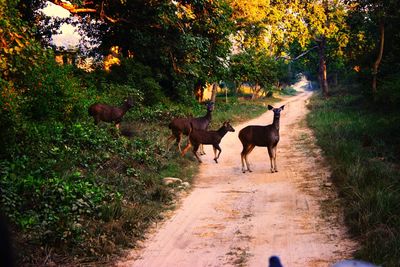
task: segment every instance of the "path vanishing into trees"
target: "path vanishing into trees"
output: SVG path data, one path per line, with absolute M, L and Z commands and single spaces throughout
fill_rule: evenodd
M 248 125 L 264 125 L 272 123 L 273 115 L 270 111 L 253 120 L 234 126 L 236 132 L 227 134 L 221 142 L 222 154 L 217 165 L 212 159 L 212 148 L 208 145 L 198 174 L 194 179 L 193 188 L 188 195 L 182 198 L 178 207 L 165 221 L 158 224 L 148 233 L 148 238 L 142 243 L 140 248 L 131 252 L 128 257 L 116 264 L 121 267 L 134 266 L 158 267 L 167 266 L 268 266 L 268 258 L 272 255 L 279 255 L 284 266 L 293 267 L 314 267 L 318 266 L 325 267 L 339 260 L 349 258 L 355 245 L 346 235 L 346 230 L 342 223 L 340 209 L 329 203 L 336 196 L 329 180 L 329 169 L 315 143 L 312 133 L 306 126 L 305 119 L 307 112 L 306 103 L 312 94 L 307 80 L 303 79 L 295 85 L 298 95 L 286 98 L 280 103 L 274 104 L 274 108 L 285 104 L 285 108 L 281 115 L 280 141 L 277 154 L 278 173 L 271 173 L 269 160 L 266 148 L 256 147 L 249 157 L 254 172 L 243 174 L 241 170 L 240 154 L 242 147 L 238 137 L 239 130 Z

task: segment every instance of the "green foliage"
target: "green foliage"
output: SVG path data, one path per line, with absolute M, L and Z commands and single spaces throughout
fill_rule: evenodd
M 399 112 L 381 112 L 386 109 L 368 108 L 364 99 L 357 95 L 350 95 L 341 93 L 327 101 L 314 98 L 310 105 L 312 111 L 308 118 L 309 125 L 314 128 L 319 143 L 328 158 L 333 170 L 332 178 L 336 185 L 342 198 L 346 221 L 353 234 L 361 241 L 356 256 L 362 259 L 386 266 L 398 266 L 400 257 L 398 248 L 400 233 L 400 201 L 400 188 L 398 167 L 400 138 L 395 133 L 399 132 L 400 116 Z
M 394 110 L 398 110 L 398 107 L 400 103 L 400 78 L 397 75 L 393 76 L 387 77 L 387 79 L 383 81 L 382 82 L 381 86 L 378 91 L 375 100 L 377 105 L 382 105 L 385 109 Z
M 241 83 L 245 82 L 260 85 L 265 91 L 269 91 L 278 83 L 280 79 L 284 80 L 287 73 L 287 65 L 281 61 L 277 61 L 270 57 L 268 57 L 266 51 L 257 51 L 250 49 L 250 50 L 239 53 L 232 56 L 230 70 L 230 75 L 232 80 L 236 83 Z
M 136 95 L 136 99 L 139 97 L 139 101 L 142 102 L 142 99 L 137 95 L 137 91 L 139 91 L 143 97 L 143 104 L 148 105 L 153 105 L 162 101 L 165 97 L 162 91 L 161 87 L 155 79 L 150 67 L 148 67 L 135 60 L 131 59 L 124 59 L 120 65 L 113 66 L 108 78 L 110 82 L 118 84 L 118 86 L 125 85 L 127 86 L 121 90 L 117 90 L 115 91 L 120 91 L 130 95 Z M 110 90 L 109 90 L 111 92 L 115 90 Z M 126 88 L 128 87 L 132 89 Z
M 55 122 L 26 125 L 26 137 L 19 139 L 18 155 L 13 156 L 10 161 L 4 161 L 1 166 L 1 180 L 2 196 L 1 200 L 2 208 L 15 223 L 25 232 L 33 231 L 30 238 L 33 242 L 49 242 L 53 244 L 61 242 L 66 243 L 75 241 L 80 232 L 76 225 L 81 224 L 84 216 L 97 217 L 97 212 L 104 203 L 119 200 L 107 188 L 97 184 L 93 177 L 85 175 L 85 166 L 96 163 L 96 157 L 89 157 L 84 153 L 88 148 L 96 146 L 106 148 L 110 146 L 106 138 L 95 138 L 96 133 L 92 127 L 91 132 L 88 126 L 77 123 L 69 125 Z M 79 160 L 85 155 L 85 160 Z M 101 158 L 102 155 L 95 155 Z
M 27 89 L 21 96 L 22 100 L 21 112 L 26 116 L 30 117 L 34 120 L 72 120 L 78 116 L 82 115 L 84 108 L 83 103 L 80 101 L 85 94 L 81 89 L 79 80 L 75 78 L 70 66 L 63 67 L 57 65 L 52 59 L 47 61 L 35 68 L 25 76 L 21 82 Z
M 0 124 L 4 130 L 1 134 L 6 139 L 2 139 L 2 142 L 6 142 L 0 151 L 0 156 L 8 158 L 22 147 L 25 142 L 31 143 L 23 138 L 32 134 L 30 127 L 31 123 L 40 121 L 44 122 L 49 121 L 63 121 L 67 122 L 76 120 L 76 118 L 87 114 L 84 100 L 88 92 L 81 89 L 79 80 L 74 75 L 70 67 L 59 66 L 51 59 L 45 59 L 42 64 L 26 70 L 26 74 L 13 84 L 9 92 L 5 86 L 5 92 L 0 99 L 2 106 L 0 113 Z M 6 94 L 11 91 L 14 95 L 12 98 Z
M 282 95 L 296 95 L 297 93 L 297 92 L 294 88 L 287 86 L 289 87 L 286 87 L 279 91 L 281 92 L 278 92 Z

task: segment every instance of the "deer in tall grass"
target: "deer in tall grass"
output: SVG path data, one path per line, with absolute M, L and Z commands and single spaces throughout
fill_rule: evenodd
M 179 152 L 182 152 L 181 145 L 182 135 L 188 135 L 193 125 L 193 129 L 207 130 L 212 118 L 212 113 L 214 106 L 214 102 L 209 102 L 206 104 L 207 112 L 204 116 L 195 118 L 174 118 L 168 125 L 172 132 L 172 135 L 168 138 L 168 142 L 175 139 L 178 146 Z M 203 149 L 201 147 L 202 153 L 204 153 Z
M 123 117 L 128 110 L 133 107 L 133 99 L 130 97 L 126 98 L 123 103 L 120 107 L 117 107 L 111 106 L 107 104 L 97 103 L 91 105 L 88 110 L 90 117 L 91 115 L 94 119 L 94 123 L 97 125 L 100 121 L 106 122 L 110 122 L 108 123 L 114 122 L 117 129 L 119 129 L 119 127 Z
M 192 145 L 193 147 L 193 152 L 199 163 L 203 163 L 197 154 L 199 147 L 201 144 L 207 145 L 212 145 L 214 152 L 214 161 L 218 164 L 218 159 L 222 151 L 219 145 L 222 139 L 226 134 L 228 132 L 235 132 L 235 129 L 229 124 L 231 123 L 226 121 L 217 131 L 210 131 L 202 130 L 194 128 L 193 122 L 191 124 L 191 128 L 188 137 L 189 137 L 189 141 L 187 145 L 182 152 L 181 154 L 183 157 Z M 216 154 L 218 149 L 218 155 Z
M 268 104 L 268 110 L 272 110 L 274 114 L 273 123 L 269 125 L 263 126 L 255 125 L 251 125 L 244 128 L 239 132 L 239 138 L 243 146 L 243 149 L 241 153 L 242 171 L 244 174 L 246 171 L 245 164 L 249 172 L 252 172 L 247 157 L 251 153 L 255 146 L 267 147 L 270 160 L 271 168 L 271 173 L 278 172 L 276 160 L 277 145 L 279 141 L 279 135 L 280 113 L 284 109 L 284 105 L 279 108 L 275 108 Z

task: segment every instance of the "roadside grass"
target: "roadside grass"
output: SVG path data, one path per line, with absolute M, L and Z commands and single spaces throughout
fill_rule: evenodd
M 354 256 L 358 258 L 388 267 L 400 266 L 400 168 L 398 163 L 400 148 L 400 113 L 396 111 L 385 110 L 384 107 L 378 107 L 368 104 L 361 96 L 352 94 L 342 89 L 333 92 L 329 100 L 322 99 L 320 95 L 314 96 L 309 105 L 311 111 L 307 118 L 309 126 L 314 130 L 318 144 L 324 152 L 332 169 L 332 180 L 338 190 L 344 211 L 345 219 L 350 231 L 359 242 L 360 246 Z
M 289 96 L 293 96 L 297 94 L 299 92 L 294 89 L 294 88 L 290 86 L 287 86 L 285 87 L 281 90 L 279 92 L 280 95 Z

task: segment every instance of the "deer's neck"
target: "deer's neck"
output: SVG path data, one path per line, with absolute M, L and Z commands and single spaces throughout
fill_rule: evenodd
M 205 118 L 211 121 L 212 115 L 211 116 L 212 112 L 211 110 L 207 110 L 207 115 L 206 113 Z
M 218 132 L 218 133 L 221 137 L 221 138 L 225 136 L 228 131 L 226 128 L 227 127 L 222 126 L 224 127 L 222 127 L 216 131 Z
M 273 122 L 272 124 L 279 132 L 280 122 L 280 116 L 274 116 Z
M 125 114 L 130 108 L 130 106 L 126 103 L 124 103 L 121 108 Z

